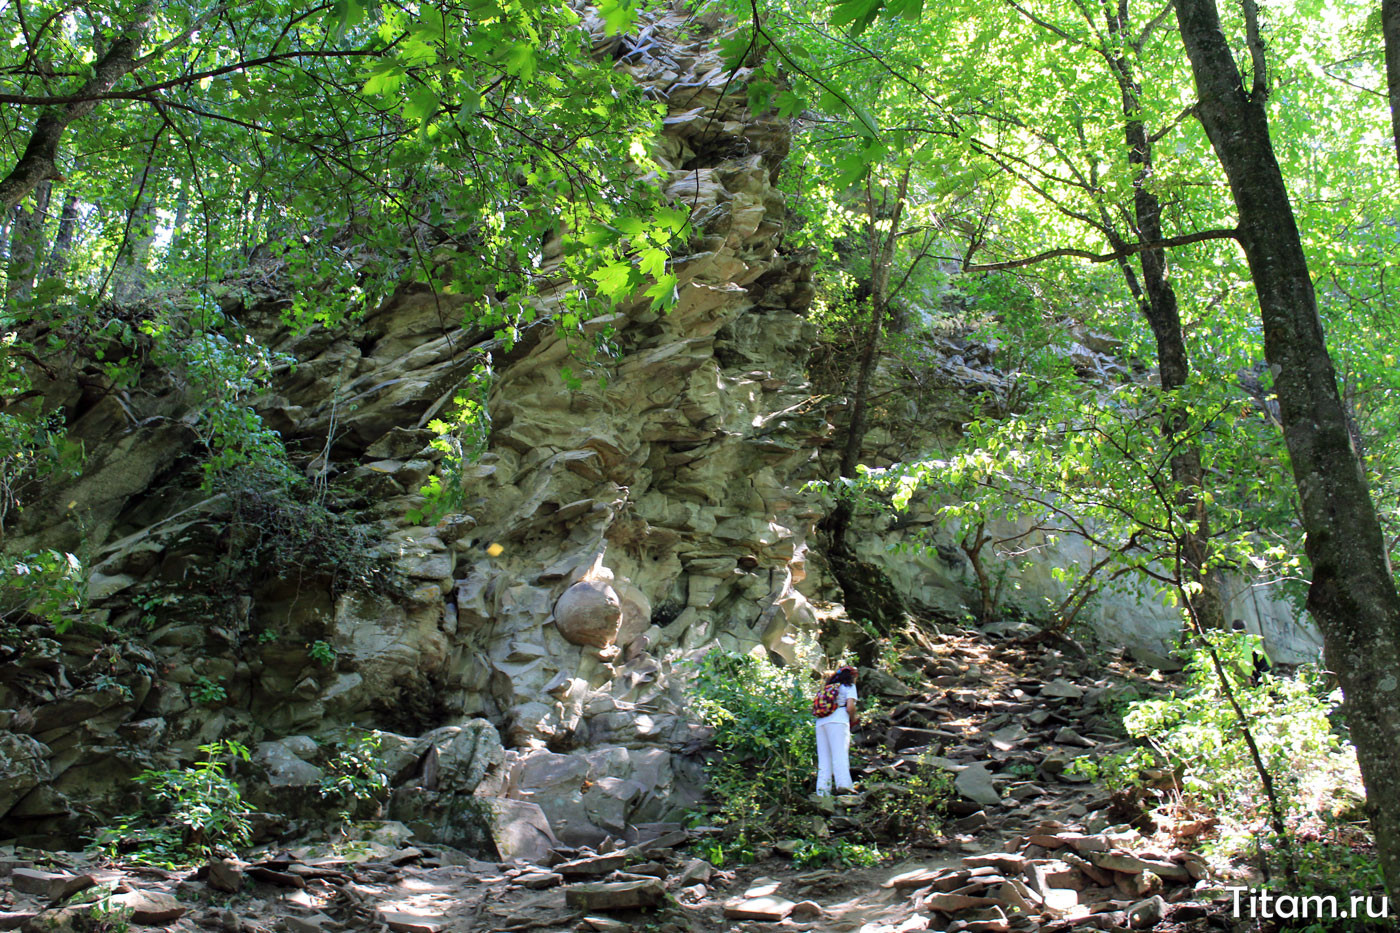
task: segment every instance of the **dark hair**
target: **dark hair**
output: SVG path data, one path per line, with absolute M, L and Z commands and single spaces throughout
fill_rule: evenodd
M 843 666 L 827 678 L 826 683 L 831 684 L 837 683 L 847 685 L 852 685 L 855 679 L 856 669 L 850 666 Z

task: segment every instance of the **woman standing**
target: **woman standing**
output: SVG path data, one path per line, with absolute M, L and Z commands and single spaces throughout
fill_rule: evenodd
M 853 783 L 849 771 L 849 745 L 851 729 L 859 726 L 856 708 L 858 693 L 855 685 L 857 672 L 853 666 L 843 666 L 827 678 L 826 686 L 837 686 L 835 710 L 816 719 L 815 727 L 818 756 L 817 795 L 829 795 L 834 784 L 837 792 L 851 792 Z

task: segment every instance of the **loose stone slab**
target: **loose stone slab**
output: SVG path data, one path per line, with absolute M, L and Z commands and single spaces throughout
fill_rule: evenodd
M 563 876 L 556 872 L 539 872 L 528 872 L 513 879 L 516 883 L 524 887 L 537 890 L 552 887 L 563 882 Z
M 380 909 L 376 911 L 377 918 L 396 933 L 442 933 L 446 925 L 442 920 L 401 912 Z
M 795 902 L 775 895 L 767 895 L 758 897 L 740 899 L 726 903 L 723 908 L 723 915 L 729 919 L 743 919 L 776 922 L 787 918 L 797 906 Z
M 976 909 L 997 906 L 998 902 L 990 898 L 954 893 L 931 892 L 920 899 L 918 907 L 949 913 L 953 913 L 965 910 Z
M 576 884 L 565 889 L 566 904 L 573 909 L 589 911 L 632 909 L 658 906 L 663 901 L 665 894 L 664 884 L 658 879 L 649 878 L 631 881 L 617 882 L 599 882 Z
M 963 858 L 963 864 L 971 868 L 990 866 L 1004 873 L 1019 873 L 1024 870 L 1027 860 L 1025 856 L 1013 853 L 986 853 Z
M 993 806 L 1001 803 L 1001 797 L 994 787 L 992 776 L 980 762 L 967 767 L 958 774 L 954 782 L 954 789 L 964 797 L 984 806 Z
M 923 887 L 949 874 L 949 869 L 934 869 L 920 868 L 904 872 L 891 877 L 882 884 L 883 887 L 901 890 Z
M 1042 686 L 1041 696 L 1077 699 L 1083 697 L 1084 693 L 1083 689 L 1061 678 L 1058 678 Z
M 623 851 L 564 862 L 554 866 L 552 870 L 560 875 L 569 876 L 602 876 L 622 868 L 627 860 L 627 853 Z
M 11 875 L 11 883 L 15 890 L 30 894 L 36 895 L 49 901 L 61 901 L 86 888 L 95 885 L 92 875 L 74 875 L 66 873 L 58 873 L 23 867 L 13 868 Z
M 178 920 L 187 912 L 187 908 L 179 903 L 173 896 L 162 892 L 139 890 L 111 897 L 113 904 L 119 908 L 128 908 L 132 911 L 130 921 L 142 925 L 164 926 Z

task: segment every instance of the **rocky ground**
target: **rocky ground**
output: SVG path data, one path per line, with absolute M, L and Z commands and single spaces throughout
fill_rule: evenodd
M 318 933 L 352 929 L 421 933 L 533 930 L 794 930 L 899 933 L 922 930 L 1051 931 L 1094 929 L 1214 930 L 1232 928 L 1224 901 L 1212 901 L 1212 867 L 1180 843 L 1203 827 L 1150 813 L 1127 825 L 1123 802 L 1066 767 L 1081 754 L 1100 757 L 1122 746 L 1111 707 L 1123 698 L 1162 690 L 1165 682 L 1145 665 L 1122 655 L 1103 665 L 1065 649 L 1022 643 L 1013 624 L 987 633 L 956 632 L 932 636 L 904 664 L 922 668 L 921 691 L 879 673 L 863 681 L 871 706 L 855 752 L 862 786 L 870 788 L 931 752 L 956 778 L 943 833 L 916 850 L 885 839 L 880 847 L 905 857 L 866 868 L 799 870 L 784 856 L 785 840 L 756 851 L 753 864 L 717 867 L 695 856 L 712 830 L 653 823 L 591 849 L 556 848 L 534 862 L 482 862 L 445 846 L 420 843 L 401 824 L 383 823 L 332 841 L 267 849 L 177 872 L 113 864 L 73 854 L 0 848 L 0 929 L 116 931 L 129 924 L 230 933 Z M 866 842 L 862 793 L 812 807 L 819 832 Z

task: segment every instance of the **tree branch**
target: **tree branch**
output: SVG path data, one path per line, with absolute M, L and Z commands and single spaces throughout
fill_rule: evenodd
M 94 67 L 92 76 L 84 83 L 77 100 L 44 112 L 37 121 L 24 153 L 11 171 L 0 183 L 0 207 L 7 211 L 15 206 L 38 185 L 45 181 L 62 179 L 56 165 L 59 144 L 68 125 L 88 114 L 95 108 L 99 95 L 105 93 L 136 66 L 136 57 L 154 16 L 154 2 L 148 0 L 136 9 L 133 20 L 122 28 L 120 36 Z
M 1242 6 L 1246 28 L 1246 38 L 1253 75 L 1250 96 L 1262 101 L 1268 94 L 1268 80 L 1267 63 L 1264 45 L 1259 28 L 1257 3 L 1253 0 L 1242 0 Z
M 985 272 L 1024 267 L 1057 258 L 1079 258 L 1095 263 L 1113 262 L 1145 251 L 1172 248 L 1210 240 L 1237 239 L 1239 233 L 1235 228 L 1203 231 L 1172 237 L 1153 242 L 1130 244 L 1119 250 L 1104 254 L 1073 248 L 1059 248 L 1024 258 L 997 262 L 964 266 L 962 272 Z

